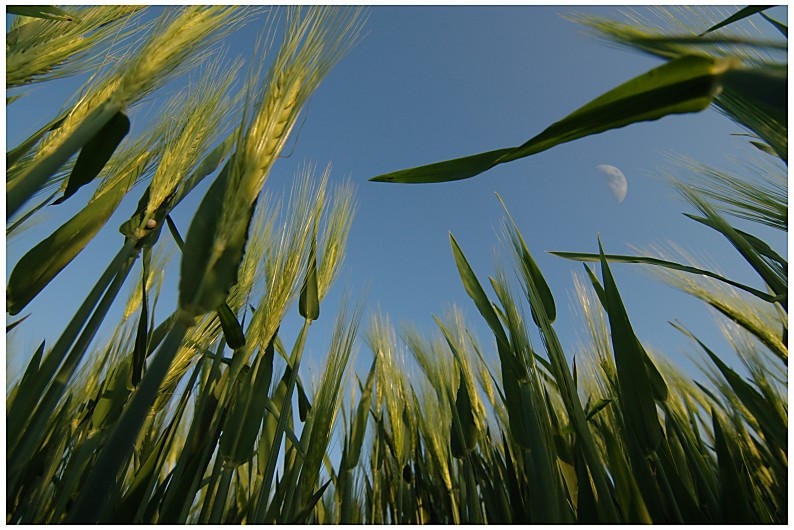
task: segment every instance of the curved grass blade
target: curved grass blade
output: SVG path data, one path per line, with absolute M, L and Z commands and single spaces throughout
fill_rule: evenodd
M 375 355 L 373 360 L 358 406 L 356 413 L 350 432 L 350 436 L 349 449 L 346 469 L 351 470 L 355 468 L 358 462 L 363 444 L 371 404 L 371 400 L 378 363 L 379 356 Z
M 736 395 L 747 410 L 758 422 L 762 430 L 770 440 L 780 447 L 785 447 L 787 442 L 787 429 L 786 420 L 777 414 L 776 407 L 767 402 L 763 395 L 737 373 L 729 367 L 708 347 L 691 333 L 679 326 L 674 325 L 675 328 L 695 340 L 717 367 Z
M 454 258 L 462 281 L 466 291 L 475 303 L 476 307 L 494 333 L 496 337 L 498 345 L 506 352 L 509 347 L 509 343 L 508 339 L 496 313 L 482 287 L 468 262 L 462 252 L 456 240 L 450 232 L 449 236 Z
M 130 183 L 123 179 L 88 205 L 49 236 L 38 244 L 21 258 L 10 274 L 7 289 L 7 311 L 12 315 L 17 314 L 48 285 L 51 280 L 77 256 L 101 229 L 116 209 L 127 191 Z
M 733 23 L 775 6 L 747 6 L 720 22 L 712 26 L 698 36 L 702 36 Z
M 8 169 L 12 166 L 31 151 L 31 150 L 45 134 L 60 127 L 63 122 L 66 118 L 64 115 L 60 117 L 56 118 L 33 134 L 15 148 L 8 152 L 6 156 L 6 162 Z
M 305 505 L 301 510 L 288 524 L 303 524 L 308 523 L 306 519 L 321 498 L 325 491 L 331 483 L 330 479 L 314 493 L 311 496 L 307 501 Z
M 536 286 L 545 310 L 548 319 L 551 324 L 556 320 L 556 308 L 553 296 L 549 287 L 539 268 L 529 252 L 525 242 L 515 222 L 501 197 L 497 193 L 497 197 L 505 210 L 512 225 L 513 229 L 510 233 L 516 255 L 520 259 L 521 271 L 527 284 L 532 283 Z M 533 307 L 531 311 L 533 320 L 537 326 L 540 326 L 538 318 Z
M 721 522 L 735 524 L 750 523 L 754 519 L 749 502 L 750 496 L 746 470 L 742 457 L 740 449 L 726 431 L 716 411 L 712 410 L 712 420 L 714 432 L 714 446 L 717 457 L 719 469 L 719 481 L 721 516 Z
M 746 260 L 769 287 L 775 296 L 775 301 L 779 302 L 787 310 L 787 298 L 788 294 L 787 279 L 787 271 L 777 271 L 765 262 L 758 250 L 754 246 L 753 242 L 756 238 L 748 239 L 713 210 L 711 206 L 699 198 L 691 194 L 687 194 L 687 199 L 701 211 L 707 217 L 703 222 L 696 217 L 690 217 L 697 221 L 702 222 L 722 234 Z
M 8 333 L 15 328 L 31 315 L 27 314 L 16 321 L 11 323 L 6 326 L 6 333 Z
M 118 112 L 97 132 L 95 136 L 82 147 L 68 180 L 63 196 L 52 204 L 60 204 L 74 194 L 78 189 L 94 180 L 108 161 L 121 142 L 130 130 L 130 119 L 122 112 Z
M 736 64 L 733 59 L 716 59 L 699 56 L 685 56 L 671 61 L 634 78 L 597 98 L 568 116 L 553 124 L 521 146 L 493 151 L 377 176 L 370 180 L 384 182 L 416 183 L 445 182 L 473 177 L 499 164 L 529 156 L 576 139 L 639 122 L 655 120 L 671 114 L 698 112 L 707 108 L 720 91 L 722 75 Z
M 149 331 L 148 327 L 149 315 L 147 290 L 148 278 L 151 266 L 151 247 L 146 247 L 143 249 L 142 270 L 141 295 L 141 307 L 140 314 L 133 352 L 132 360 L 131 383 L 133 388 L 137 386 L 141 379 L 143 371 L 148 347 Z
M 21 175 L 8 184 L 6 193 L 7 201 L 7 207 L 6 216 L 8 220 L 32 197 L 46 184 L 48 179 L 76 152 L 95 137 L 97 133 L 120 111 L 119 103 L 108 101 L 98 106 L 86 116 L 66 140 L 50 153 L 42 157 Z
M 78 19 L 66 11 L 54 6 L 20 5 L 10 5 L 6 7 L 7 14 L 44 19 L 73 22 L 80 22 Z
M 388 182 L 416 184 L 421 183 L 433 183 L 467 179 L 473 177 L 490 169 L 496 165 L 498 160 L 516 148 L 505 148 L 488 152 L 398 171 L 377 176 L 369 180 L 376 182 Z
M 734 228 L 735 232 L 740 236 L 744 238 L 757 253 L 778 265 L 781 271 L 786 271 L 788 268 L 788 262 L 776 252 L 764 241 L 744 231 Z M 689 214 L 684 214 L 689 218 L 694 220 L 716 230 L 719 230 L 718 225 L 709 219 Z
M 776 28 L 783 36 L 787 38 L 787 25 L 784 24 L 770 17 L 765 13 L 761 12 L 761 16 Z
M 764 292 L 726 278 L 710 271 L 680 264 L 678 263 L 650 257 L 605 254 L 604 257 L 608 262 L 617 263 L 625 263 L 644 264 L 658 266 L 674 270 L 706 276 L 717 280 L 747 292 L 767 302 L 772 302 L 777 301 L 777 297 Z M 597 254 L 571 252 L 551 251 L 550 254 L 566 259 L 584 262 L 598 262 L 601 257 Z
M 463 458 L 471 451 L 475 448 L 479 434 L 473 414 L 471 398 L 468 389 L 462 370 L 459 369 L 460 378 L 460 382 L 454 403 L 456 414 L 453 415 L 451 427 L 451 452 L 454 457 L 459 458 Z

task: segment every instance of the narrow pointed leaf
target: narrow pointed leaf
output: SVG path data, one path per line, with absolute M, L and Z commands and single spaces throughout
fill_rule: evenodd
M 305 422 L 310 412 L 312 407 L 304 388 L 302 384 L 298 378 L 296 386 L 297 388 L 298 404 L 299 418 L 301 422 Z
M 143 253 L 142 267 L 141 298 L 141 308 L 137 331 L 133 351 L 132 360 L 131 383 L 133 388 L 138 386 L 142 376 L 148 347 L 149 332 L 148 327 L 148 308 L 147 285 L 151 262 L 151 247 L 145 247 Z
M 373 362 L 370 369 L 357 409 L 356 415 L 351 428 L 350 449 L 348 456 L 347 469 L 351 470 L 357 466 L 363 444 L 371 404 L 371 400 L 378 363 L 379 356 L 374 356 Z
M 693 335 L 679 327 L 678 329 L 685 333 L 697 342 L 717 367 L 736 395 L 747 410 L 756 420 L 764 433 L 780 447 L 786 447 L 787 431 L 786 419 L 779 416 L 776 411 L 775 407 L 771 404 L 743 378 L 728 366 L 710 349 L 702 342 Z
M 22 377 L 17 385 L 12 390 L 7 399 L 8 403 L 14 403 L 17 392 L 30 392 L 31 382 L 35 380 L 40 367 L 45 345 L 45 341 L 42 342 L 33 354 Z
M 706 218 L 700 221 L 723 235 L 752 267 L 769 287 L 775 296 L 775 301 L 779 301 L 783 307 L 787 309 L 787 296 L 788 292 L 787 281 L 787 276 L 782 275 L 763 260 L 761 255 L 752 242 L 755 238 L 747 238 L 713 210 L 710 206 L 702 201 L 693 201 L 701 212 L 705 214 Z M 700 220 L 696 216 L 690 216 L 695 220 Z
M 330 479 L 314 493 L 311 496 L 307 501 L 306 505 L 302 509 L 293 519 L 289 524 L 303 524 L 307 523 L 306 519 L 321 498 L 325 491 L 331 483 Z
M 552 323 L 556 320 L 556 308 L 553 296 L 547 283 L 535 261 L 529 251 L 522 235 L 501 197 L 497 193 L 497 197 L 507 213 L 509 219 L 512 226 L 512 231 L 511 236 L 513 240 L 516 253 L 520 258 L 521 271 L 526 284 L 533 283 L 537 289 L 549 322 Z M 533 320 L 537 326 L 540 326 L 539 321 L 534 308 L 531 309 Z
M 299 301 L 299 312 L 302 317 L 311 320 L 316 320 L 319 316 L 319 302 L 317 272 L 317 264 L 316 237 L 312 238 L 306 276 L 301 291 Z
M 231 233 L 226 234 L 225 243 L 221 249 L 216 248 L 218 227 L 224 207 L 223 201 L 228 180 L 229 165 L 228 163 L 207 191 L 195 214 L 185 239 L 182 258 L 179 292 L 179 307 L 196 316 L 214 310 L 226 301 L 231 287 L 236 283 L 240 263 L 243 257 L 249 227 L 255 204 L 251 205 L 244 222 L 240 222 L 231 228 Z
M 393 172 L 377 176 L 369 180 L 376 182 L 408 183 L 412 184 L 445 182 L 465 179 L 473 177 L 494 167 L 501 158 L 516 148 L 505 148 L 478 154 Z
M 775 6 L 747 6 L 720 22 L 712 26 L 704 32 L 699 35 L 702 36 L 733 23 Z
M 58 128 L 59 128 L 65 119 L 65 117 L 58 117 L 53 120 L 34 133 L 15 148 L 7 153 L 7 167 L 9 168 L 31 151 L 31 150 L 45 134 Z
M 45 186 L 47 182 L 69 158 L 86 144 L 92 140 L 105 124 L 116 116 L 120 110 L 118 102 L 107 101 L 93 109 L 61 144 L 51 152 L 44 156 L 38 158 L 21 174 L 8 184 L 6 192 L 6 219 L 10 219 L 26 202 Z
M 502 348 L 507 348 L 509 342 L 498 317 L 479 282 L 454 237 L 450 234 L 450 241 L 455 261 L 462 281 L 465 289 L 474 302 L 477 308 L 496 336 L 497 342 Z
M 78 189 L 94 180 L 106 164 L 130 129 L 130 119 L 122 112 L 118 112 L 98 131 L 94 137 L 83 146 L 71 172 L 68 178 L 66 188 L 62 197 L 53 203 L 59 204 L 73 195 Z
M 22 257 L 14 268 L 9 278 L 7 289 L 7 311 L 13 315 L 20 311 L 64 268 L 77 256 L 101 229 L 119 205 L 131 183 L 124 178 L 93 201 Z
M 478 431 L 472 409 L 471 398 L 462 371 L 460 371 L 460 382 L 454 403 L 456 412 L 453 416 L 451 428 L 451 451 L 453 456 L 457 458 L 463 458 L 466 454 L 474 449 L 477 443 Z
M 771 260 L 781 266 L 784 270 L 788 268 L 788 262 L 776 252 L 764 241 L 744 231 L 734 228 L 735 232 L 746 240 L 755 251 L 762 256 Z M 719 231 L 718 224 L 709 219 L 689 214 L 684 214 L 689 218 Z
M 181 251 L 184 246 L 184 241 L 181 236 L 173 220 L 170 215 L 166 215 L 166 222 L 170 232 L 175 242 L 180 250 Z
M 24 5 L 10 5 L 6 7 L 7 13 L 21 16 L 62 21 L 77 22 L 80 20 L 58 7 L 52 6 Z
M 611 332 L 620 393 L 619 404 L 624 413 L 627 423 L 635 434 L 645 454 L 653 452 L 661 441 L 662 431 L 658 418 L 654 397 L 655 392 L 646 365 L 651 364 L 633 330 L 599 241 L 603 281 L 607 304 L 607 310 Z
M 748 485 L 746 481 L 746 475 L 742 472 L 743 464 L 739 449 L 728 434 L 716 412 L 712 409 L 712 421 L 714 432 L 714 445 L 719 467 L 719 481 L 721 516 L 721 522 L 731 524 L 747 524 L 754 520 L 749 502 Z
M 131 392 L 131 389 L 128 384 L 130 377 L 130 365 L 127 363 L 122 363 L 116 371 L 109 376 L 108 380 L 104 386 L 95 406 L 91 418 L 91 423 L 94 429 L 103 429 L 114 423 L 121 413 L 128 398 Z
M 30 313 L 29 313 L 18 320 L 7 325 L 6 328 L 6 333 L 8 333 L 15 328 L 30 316 Z
M 761 16 L 776 28 L 783 36 L 787 38 L 787 25 L 784 24 L 770 17 L 765 13 L 761 12 Z
M 745 291 L 767 302 L 772 302 L 776 300 L 775 296 L 769 294 L 724 277 L 720 275 L 710 271 L 673 262 L 650 257 L 606 254 L 604 256 L 608 262 L 617 263 L 621 263 L 644 264 L 658 266 L 673 270 L 706 276 L 717 280 Z M 552 251 L 551 254 L 567 259 L 572 260 L 586 262 L 598 262 L 601 257 L 597 254 L 585 253 Z
M 216 309 L 221 325 L 227 345 L 231 348 L 235 350 L 244 346 L 246 342 L 242 328 L 236 316 L 227 303 L 224 302 Z
M 373 177 L 373 181 L 408 183 L 445 182 L 473 177 L 497 165 L 532 155 L 573 140 L 639 122 L 655 120 L 671 114 L 698 112 L 707 108 L 719 92 L 721 76 L 735 63 L 732 59 L 716 59 L 699 56 L 687 56 L 670 61 L 631 80 L 597 98 L 551 126 L 519 147 L 496 150 L 480 154 L 413 168 Z
M 586 419 L 589 421 L 593 419 L 598 413 L 611 403 L 612 403 L 613 399 L 609 398 L 604 398 L 596 401 L 596 402 L 586 413 Z

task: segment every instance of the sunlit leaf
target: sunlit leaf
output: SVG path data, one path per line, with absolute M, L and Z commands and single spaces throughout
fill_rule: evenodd
M 443 182 L 473 177 L 497 165 L 532 155 L 573 140 L 643 121 L 655 120 L 671 114 L 698 112 L 706 109 L 720 91 L 720 79 L 736 63 L 731 59 L 715 59 L 698 56 L 685 56 L 671 61 L 629 81 L 597 98 L 518 147 L 503 149 L 381 175 L 370 180 L 382 182 L 417 183 Z
M 474 302 L 477 308 L 492 330 L 497 338 L 497 342 L 503 347 L 507 347 L 508 340 L 503 328 L 481 285 L 475 275 L 454 237 L 450 234 L 450 241 L 455 261 L 462 281 L 467 292 Z
M 210 187 L 196 211 L 185 239 L 182 257 L 179 291 L 179 303 L 181 308 L 196 316 L 214 310 L 226 301 L 231 288 L 237 281 L 238 269 L 243 257 L 249 227 L 255 204 L 250 207 L 245 222 L 238 222 L 231 228 L 232 233 L 226 235 L 222 248 L 216 248 L 217 231 L 224 209 L 224 199 L 230 165 L 228 163 Z

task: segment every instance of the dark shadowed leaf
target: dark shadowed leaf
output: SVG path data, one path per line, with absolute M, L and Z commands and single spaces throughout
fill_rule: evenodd
M 14 329 L 26 319 L 31 315 L 27 314 L 16 321 L 11 323 L 6 326 L 6 333 L 7 333 Z
M 216 309 L 221 325 L 227 345 L 235 350 L 245 345 L 245 339 L 242 327 L 236 316 L 227 303 L 224 302 Z
M 477 442 L 478 432 L 473 413 L 471 399 L 462 371 L 460 371 L 460 381 L 454 405 L 456 413 L 453 417 L 451 428 L 451 447 L 452 455 L 457 458 L 462 458 L 476 446 Z
M 318 291 L 317 268 L 316 235 L 312 238 L 306 276 L 301 291 L 299 301 L 299 312 L 301 316 L 309 320 L 316 320 L 319 316 L 319 300 Z
M 712 26 L 700 35 L 701 36 L 748 17 L 754 14 L 775 6 L 747 6 L 720 22 Z
M 784 24 L 770 17 L 765 13 L 761 12 L 761 16 L 776 28 L 783 36 L 787 38 L 787 25 Z
M 143 371 L 148 349 L 148 342 L 150 335 L 148 327 L 149 316 L 147 290 L 148 277 L 150 272 L 151 260 L 151 247 L 147 247 L 143 249 L 142 270 L 141 293 L 141 308 L 137 331 L 133 349 L 131 379 L 132 387 L 136 387 L 140 381 Z
M 721 512 L 721 522 L 731 524 L 746 524 L 754 520 L 749 502 L 750 499 L 744 466 L 739 449 L 734 440 L 726 433 L 725 428 L 716 411 L 712 410 L 712 421 L 714 432 L 714 447 L 717 457 L 719 468 L 719 484 Z
M 53 6 L 25 5 L 10 5 L 6 7 L 7 14 L 11 14 L 36 18 L 74 22 L 80 22 L 77 18 L 65 11 L 57 7 Z
M 73 195 L 78 189 L 94 180 L 100 172 L 130 129 L 130 120 L 123 112 L 118 112 L 98 131 L 94 137 L 83 146 L 67 181 L 67 185 L 63 196 L 53 204 L 59 204 Z

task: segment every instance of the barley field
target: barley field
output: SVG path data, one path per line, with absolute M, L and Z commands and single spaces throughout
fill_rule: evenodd
M 737 8 L 729 18 L 708 9 L 662 9 L 622 22 L 590 15 L 571 18 L 593 38 L 657 57 L 659 64 L 561 116 L 522 144 L 377 175 L 332 178 L 332 167 L 303 162 L 282 194 L 268 180 L 297 141 L 308 104 L 334 68 L 366 38 L 369 7 L 170 6 L 149 19 L 144 6 L 7 6 L 7 106 L 26 106 L 26 91 L 57 79 L 97 71 L 43 128 L 7 149 L 6 244 L 47 216 L 50 204 L 73 204 L 76 213 L 7 267 L 7 365 L 18 358 L 24 369 L 6 380 L 6 507 L 8 524 L 541 524 L 787 524 L 787 253 L 762 238 L 760 228 L 787 234 L 787 59 L 787 26 L 758 6 Z M 533 227 L 520 227 L 501 195 L 497 261 L 491 271 L 473 265 L 474 250 L 450 233 L 446 250 L 463 301 L 440 315 L 417 315 L 415 324 L 400 323 L 348 293 L 338 307 L 327 303 L 330 290 L 345 271 L 345 256 L 363 185 L 399 192 L 404 183 L 464 186 L 459 182 L 588 136 L 715 107 L 732 121 L 758 157 L 725 170 L 680 157 L 667 170 L 671 189 L 688 204 L 688 224 L 706 229 L 752 271 L 754 285 L 717 272 L 678 249 L 646 248 L 631 254 L 611 254 L 598 236 L 589 250 L 552 252 L 559 260 L 579 262 L 572 304 L 585 332 L 574 351 L 554 323 L 565 308 L 538 263 Z M 704 304 L 722 331 L 729 349 L 709 344 L 682 320 L 671 323 L 697 350 L 698 374 L 682 370 L 640 339 L 614 270 L 621 266 L 641 268 Z M 115 235 L 121 249 L 87 281 L 75 314 L 65 315 L 56 339 L 29 350 L 10 339 L 25 326 L 28 310 L 95 240 L 126 197 L 138 203 Z M 217 44 L 251 22 L 263 29 L 249 57 L 221 61 Z M 166 102 L 141 132 L 135 133 L 134 106 L 159 96 Z M 774 40 L 732 30 L 750 22 L 772 28 Z M 323 344 L 321 370 L 308 377 L 305 358 Z M 173 215 L 179 204 L 192 206 L 189 225 L 180 228 Z M 176 293 L 176 309 L 166 316 L 158 303 L 168 291 Z M 181 89 L 168 88 L 182 75 L 191 79 Z M 171 254 L 178 265 L 175 275 L 165 265 Z

